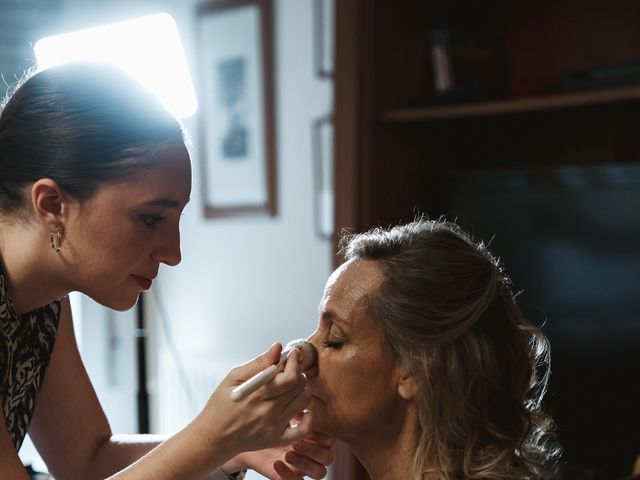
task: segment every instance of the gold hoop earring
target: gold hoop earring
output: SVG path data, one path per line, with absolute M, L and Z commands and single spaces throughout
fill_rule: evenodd
M 59 252 L 61 248 L 62 238 L 62 231 L 58 229 L 58 230 L 55 231 L 50 233 L 50 245 L 52 249 L 56 252 Z

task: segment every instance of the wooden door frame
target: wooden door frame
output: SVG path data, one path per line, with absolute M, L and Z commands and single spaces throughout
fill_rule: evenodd
M 370 50 L 372 25 L 373 4 L 372 0 L 334 0 L 335 30 L 334 120 L 335 124 L 334 152 L 335 224 L 333 241 L 334 249 L 334 266 L 338 266 L 343 259 L 339 252 L 339 242 L 344 231 L 359 232 L 367 228 L 370 217 L 371 173 L 370 139 L 373 123 L 370 81 L 365 81 L 372 70 Z M 345 444 L 338 442 L 337 457 L 333 470 L 335 480 L 368 480 L 369 476 Z

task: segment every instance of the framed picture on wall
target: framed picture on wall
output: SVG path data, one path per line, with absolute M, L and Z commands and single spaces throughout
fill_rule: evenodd
M 201 184 L 205 218 L 260 214 L 274 216 L 277 211 L 274 106 L 272 9 L 270 0 L 217 0 L 200 4 L 196 7 L 197 91 L 200 107 L 198 133 L 199 139 Z

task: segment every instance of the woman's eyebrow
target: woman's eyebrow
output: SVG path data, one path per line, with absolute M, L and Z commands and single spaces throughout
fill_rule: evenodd
M 177 209 L 181 207 L 181 205 L 178 201 L 167 198 L 161 198 L 154 200 L 145 203 L 148 205 L 155 206 L 162 206 L 170 208 L 174 208 Z M 187 201 L 185 205 L 189 202 L 190 199 L 187 199 Z
M 343 327 L 349 327 L 349 322 L 345 319 L 339 316 L 335 311 L 331 310 L 327 310 L 322 313 L 322 318 L 335 324 L 342 328 Z

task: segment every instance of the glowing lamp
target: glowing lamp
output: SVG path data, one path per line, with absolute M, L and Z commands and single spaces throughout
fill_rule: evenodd
M 179 118 L 187 118 L 197 111 L 197 101 L 175 21 L 166 12 L 43 38 L 36 43 L 34 48 L 39 70 L 60 64 L 75 61 L 93 61 L 110 63 L 126 71 L 138 79 L 145 87 L 158 96 L 165 106 Z

